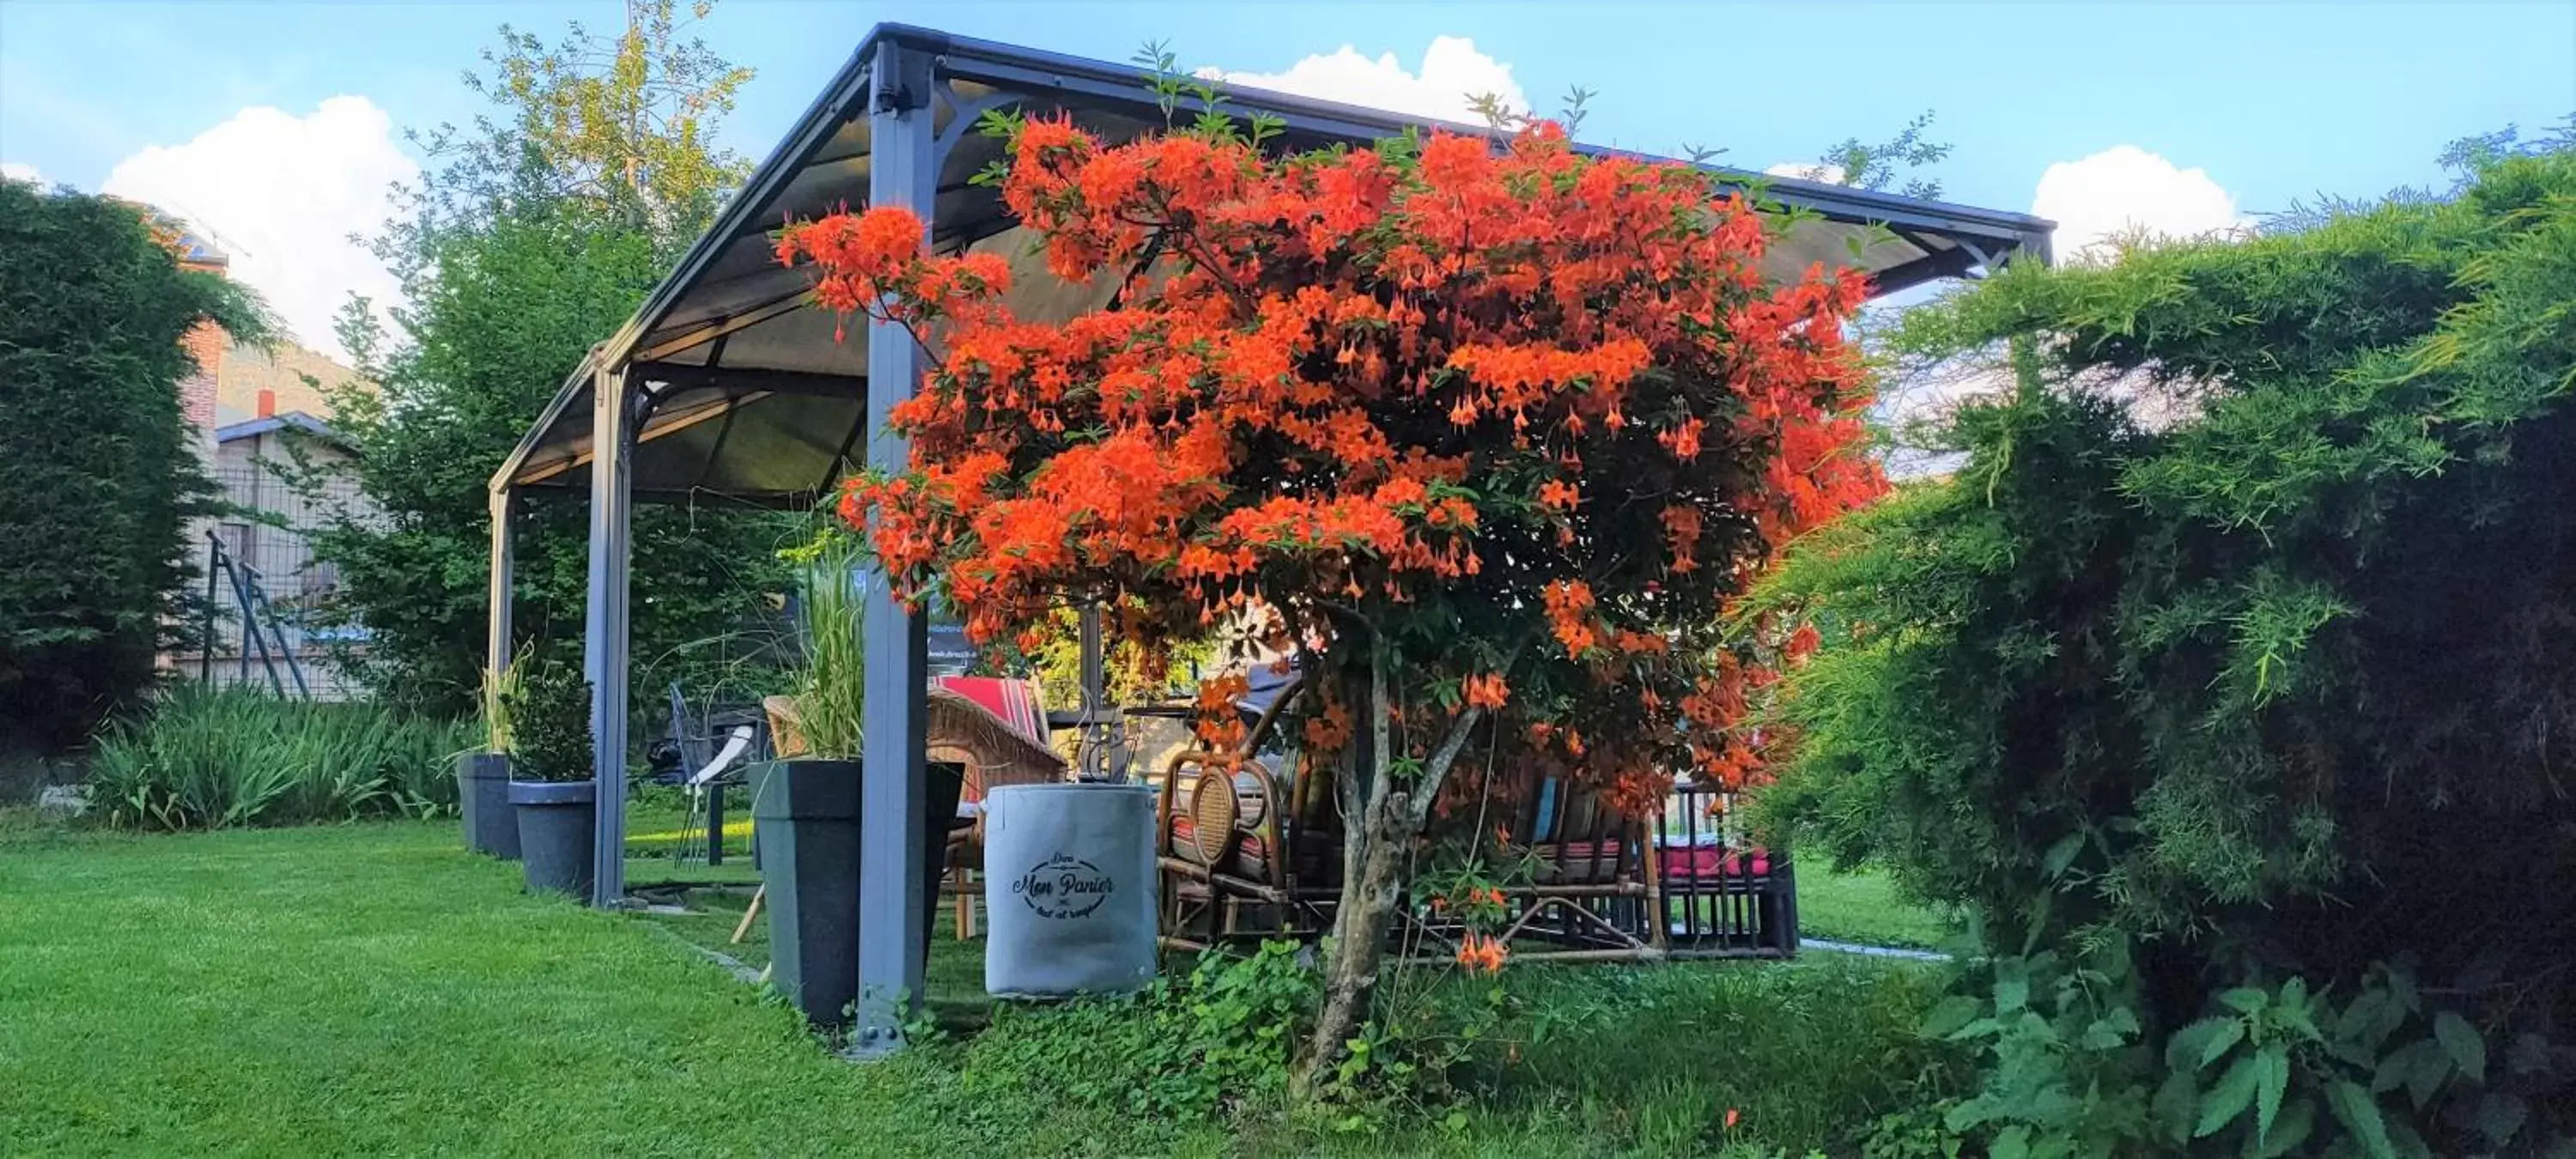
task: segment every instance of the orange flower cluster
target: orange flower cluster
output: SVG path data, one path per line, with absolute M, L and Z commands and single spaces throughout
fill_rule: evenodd
M 1570 657 L 1579 659 L 1599 645 L 1599 633 L 1591 614 L 1596 603 L 1589 584 L 1582 580 L 1559 580 L 1548 583 L 1543 595 L 1549 625 L 1555 637 Z
M 1779 545 L 1885 491 L 1861 441 L 1867 389 L 1842 323 L 1868 295 L 1864 277 L 1815 267 L 1783 282 L 1763 272 L 1771 241 L 1756 206 L 1689 167 L 1579 154 L 1553 124 L 1500 140 L 1435 132 L 1414 148 L 1275 156 L 1228 132 L 1175 132 L 1110 144 L 1058 117 L 1034 117 L 1012 130 L 1001 201 L 1031 233 L 1053 276 L 1115 294 L 1115 308 L 1024 318 L 1002 304 L 1015 272 L 995 254 L 932 255 L 920 219 L 891 207 L 788 225 L 778 259 L 809 270 L 823 306 L 902 325 L 933 349 L 931 372 L 891 419 L 913 448 L 911 469 L 854 480 L 840 502 L 909 599 L 938 588 L 978 640 L 1009 638 L 1072 587 L 1150 609 L 1121 627 L 1142 637 L 1195 631 L 1253 603 L 1280 611 L 1347 680 L 1373 649 L 1406 681 L 1390 710 L 1399 755 L 1428 751 L 1417 731 L 1457 718 L 1422 708 L 1437 688 L 1458 688 L 1468 711 L 1505 720 L 1494 758 L 1519 774 L 1594 779 L 1641 808 L 1684 769 L 1738 782 L 1759 772 L 1742 724 L 1746 694 L 1767 676 L 1719 633 L 1727 606 Z M 1337 747 L 1354 733 L 1353 710 L 1332 704 L 1305 722 L 1310 743 Z M 1239 739 L 1229 688 L 1202 697 L 1205 739 Z M 1802 633 L 1781 652 L 1794 662 L 1814 647 Z
M 1499 973 L 1508 958 L 1508 952 L 1499 938 L 1470 931 L 1463 936 L 1456 957 L 1457 962 L 1471 972 Z
M 1202 681 L 1198 690 L 1194 731 L 1202 743 L 1213 752 L 1230 752 L 1236 750 L 1245 738 L 1246 726 L 1235 704 L 1249 689 L 1248 679 L 1238 675 Z

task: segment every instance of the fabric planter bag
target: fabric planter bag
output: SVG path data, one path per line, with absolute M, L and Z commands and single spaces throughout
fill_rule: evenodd
M 1004 998 L 1052 998 L 1135 992 L 1153 979 L 1157 964 L 1157 876 L 1153 845 L 1154 790 L 1144 786 L 1097 784 L 1044 784 L 995 788 L 985 802 L 985 880 L 988 929 L 985 980 L 989 993 Z

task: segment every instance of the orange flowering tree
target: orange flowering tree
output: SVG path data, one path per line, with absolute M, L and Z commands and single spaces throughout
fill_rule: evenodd
M 1065 320 L 1021 319 L 1003 304 L 1012 271 L 997 255 L 931 255 L 920 219 L 893 207 L 791 224 L 779 238 L 780 261 L 810 265 L 822 304 L 904 324 L 933 350 L 933 369 L 891 421 L 913 441 L 910 470 L 856 479 L 841 501 L 907 597 L 942 596 L 983 640 L 1028 630 L 1069 590 L 1141 610 L 1124 628 L 1144 638 L 1190 634 L 1246 605 L 1265 607 L 1300 639 L 1321 640 L 1302 732 L 1311 750 L 1335 752 L 1345 871 L 1311 1068 L 1334 1058 L 1360 1023 L 1412 851 L 1441 799 L 1514 775 L 1594 784 L 1628 808 L 1649 809 L 1679 769 L 1733 785 L 1754 774 L 1758 755 L 1735 727 L 1766 661 L 1813 639 L 1728 640 L 1725 610 L 1779 544 L 1882 492 L 1856 413 L 1869 401 L 1842 323 L 1867 294 L 1862 276 L 1814 269 L 1785 286 L 1759 272 L 1772 230 L 1745 197 L 1682 165 L 1579 153 L 1552 123 L 1497 137 L 1442 135 L 1287 157 L 1215 117 L 1195 128 L 1113 144 L 1059 119 L 997 120 L 1012 148 L 991 179 L 1061 279 L 1095 287 L 1108 305 Z

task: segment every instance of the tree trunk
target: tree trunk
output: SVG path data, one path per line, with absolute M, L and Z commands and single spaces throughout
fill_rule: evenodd
M 1401 794 L 1372 793 L 1365 825 L 1349 827 L 1345 839 L 1358 847 L 1346 862 L 1355 863 L 1341 885 L 1332 938 L 1326 962 L 1324 999 L 1298 1082 L 1300 1092 L 1310 1095 L 1320 1090 L 1369 1015 L 1391 921 L 1404 896 L 1405 855 L 1411 835 Z
M 1370 1014 L 1392 920 L 1405 898 L 1408 857 L 1442 783 L 1482 714 L 1471 707 L 1451 722 L 1447 736 L 1430 756 L 1418 781 L 1399 785 L 1394 778 L 1390 703 L 1383 664 L 1373 663 L 1370 672 L 1352 683 L 1370 727 L 1355 733 L 1345 750 L 1336 791 L 1344 826 L 1344 872 L 1326 964 L 1323 1003 L 1295 1086 L 1300 1096 L 1311 1096 L 1321 1088 Z

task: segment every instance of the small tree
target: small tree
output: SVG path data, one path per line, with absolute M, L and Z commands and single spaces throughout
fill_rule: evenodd
M 623 322 L 707 223 L 749 165 L 708 138 L 749 73 L 683 35 L 673 0 L 636 0 L 613 38 L 579 28 L 555 47 L 505 28 L 486 75 L 466 78 L 494 107 L 469 130 L 444 128 L 415 139 L 440 164 L 400 196 L 402 211 L 373 242 L 405 288 L 397 335 L 381 333 L 360 302 L 342 337 L 376 387 L 343 389 L 334 399 L 338 425 L 359 447 L 358 478 L 374 512 L 346 511 L 315 537 L 315 552 L 341 575 L 331 613 L 369 629 L 357 670 L 380 695 L 435 712 L 468 710 L 480 677 L 488 598 L 481 561 L 488 547 L 487 480 L 591 345 Z M 656 561 L 633 576 L 634 694 L 649 706 L 671 679 L 746 681 L 764 689 L 779 680 L 772 665 L 735 662 L 772 644 L 764 595 L 787 587 L 774 550 L 793 535 L 794 521 L 762 512 L 648 505 L 634 512 L 636 556 Z M 586 593 L 584 514 L 577 504 L 528 502 L 518 532 L 517 622 L 524 637 L 562 639 L 577 634 Z
M 834 216 L 785 231 L 780 259 L 812 262 L 821 303 L 942 333 L 936 369 L 892 421 L 913 443 L 912 469 L 857 481 L 840 510 L 865 525 L 900 591 L 952 600 L 978 639 L 1027 630 L 1064 589 L 1145 610 L 1123 626 L 1144 638 L 1183 635 L 1256 602 L 1320 648 L 1304 741 L 1339 758 L 1331 779 L 1343 822 L 1343 882 L 1308 1076 L 1335 1060 L 1364 1020 L 1411 853 L 1459 767 L 1588 781 L 1631 808 L 1649 808 L 1678 768 L 1737 783 L 1756 762 L 1732 726 L 1759 668 L 1720 614 L 1776 545 L 1883 489 L 1861 443 L 1862 375 L 1840 325 L 1865 294 L 1861 276 L 1812 270 L 1794 285 L 1772 285 L 1757 267 L 1771 237 L 1755 207 L 1690 167 L 1579 155 L 1552 123 L 1497 139 L 1446 135 L 1280 159 L 1261 149 L 1268 127 L 1209 116 L 1192 129 L 1111 145 L 1061 120 L 995 120 L 1012 160 L 990 177 L 1064 280 L 1115 282 L 1113 306 L 1061 322 L 1020 321 L 998 304 L 1011 272 L 998 255 L 928 256 L 922 221 L 897 208 Z

